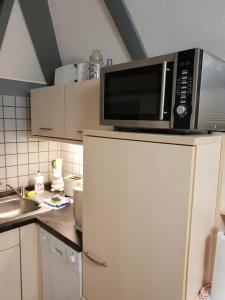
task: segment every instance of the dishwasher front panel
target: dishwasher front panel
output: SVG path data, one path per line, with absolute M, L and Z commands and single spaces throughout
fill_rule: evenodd
M 81 253 L 79 253 L 74 250 L 44 230 L 40 229 L 41 250 L 42 264 L 42 273 L 43 295 L 43 300 L 80 300 L 82 292 L 82 286 Z

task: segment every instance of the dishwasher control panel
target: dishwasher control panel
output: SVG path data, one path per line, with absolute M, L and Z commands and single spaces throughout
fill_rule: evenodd
M 48 248 L 48 249 L 53 255 L 57 256 L 61 259 L 72 268 L 79 274 L 81 274 L 82 270 L 82 260 L 81 262 L 82 257 L 82 253 L 76 251 L 51 234 L 45 230 L 41 228 L 40 229 L 40 240 L 42 245 Z

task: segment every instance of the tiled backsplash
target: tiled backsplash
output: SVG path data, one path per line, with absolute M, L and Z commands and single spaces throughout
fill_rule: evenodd
M 0 182 L 3 183 L 7 182 L 14 187 L 22 186 L 26 186 L 33 183 L 34 177 L 37 170 L 40 170 L 46 182 L 51 181 L 51 161 L 56 158 L 63 157 L 63 175 L 65 176 L 71 173 L 78 175 L 82 174 L 83 170 L 82 145 L 74 145 L 45 140 L 41 140 L 31 137 L 30 130 L 30 103 L 29 98 L 9 96 L 0 96 Z M 0 185 L 0 190 L 4 190 L 6 189 L 5 185 Z
M 64 177 L 70 174 L 79 175 L 83 176 L 83 146 L 81 145 L 72 144 L 60 143 L 60 156 L 63 160 L 63 177 Z

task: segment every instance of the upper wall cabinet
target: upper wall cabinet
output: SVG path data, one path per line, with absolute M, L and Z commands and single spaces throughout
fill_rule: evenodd
M 64 137 L 64 85 L 58 85 L 56 86 L 48 87 L 44 88 L 40 88 L 31 90 L 31 127 L 33 135 L 51 137 Z
M 100 89 L 99 80 L 91 80 L 89 81 L 84 81 L 80 83 L 74 83 L 65 85 L 65 138 L 79 140 L 83 129 L 96 129 L 100 128 L 99 121 L 100 123 L 100 116 L 99 112 L 100 104 Z
M 99 80 L 91 80 L 77 83 L 73 83 L 65 85 L 58 85 L 50 87 L 35 89 L 31 91 L 31 125 L 32 135 L 37 136 L 49 137 L 61 139 L 82 141 L 83 137 L 82 132 L 85 129 L 94 129 L 105 128 L 99 124 L 100 114 L 99 116 L 100 98 L 100 85 Z

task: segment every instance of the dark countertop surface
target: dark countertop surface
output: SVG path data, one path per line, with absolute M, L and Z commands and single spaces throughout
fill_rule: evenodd
M 35 222 L 59 239 L 64 242 L 78 252 L 82 252 L 82 234 L 78 231 L 75 230 L 74 225 L 74 204 L 72 204 L 67 207 L 56 210 L 54 209 L 44 212 L 38 212 L 34 214 L 15 219 L 5 221 L 0 219 L 0 233 L 8 230 L 26 225 Z

